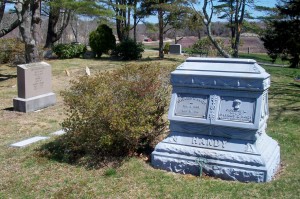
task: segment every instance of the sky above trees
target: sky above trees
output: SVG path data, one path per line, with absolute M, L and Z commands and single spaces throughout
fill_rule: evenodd
M 277 4 L 277 0 L 255 0 L 256 4 L 260 6 L 273 7 Z M 150 16 L 146 18 L 146 21 L 152 23 L 157 23 L 158 21 L 157 16 Z M 264 13 L 253 10 L 252 12 L 255 17 L 264 15 Z M 218 19 L 215 15 L 212 20 L 213 22 L 220 21 L 224 21 L 226 20 Z M 201 5 L 200 3 L 198 7 L 202 6 L 202 4 Z
M 255 0 L 257 3 L 257 5 L 269 7 L 275 7 L 275 5 L 277 2 L 277 0 Z M 158 23 L 157 18 L 157 16 L 150 16 L 145 19 L 146 22 L 154 23 Z M 263 15 L 263 13 L 253 10 L 253 14 L 254 16 L 258 16 Z M 8 12 L 8 10 L 13 8 L 13 5 L 7 5 L 6 11 L 7 10 Z M 218 17 L 214 17 L 213 19 L 214 23 L 216 21 L 221 21 L 223 20 L 216 18 Z M 202 6 L 202 4 L 198 4 L 201 6 Z

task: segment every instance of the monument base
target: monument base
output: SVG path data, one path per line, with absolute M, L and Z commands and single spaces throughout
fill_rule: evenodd
M 25 99 L 23 98 L 18 98 L 18 97 L 13 99 L 13 103 L 14 109 L 15 111 L 26 112 L 30 112 L 38 110 L 54 105 L 56 101 L 56 97 L 54 93 L 49 93 L 41 95 L 40 95 L 30 98 Z
M 180 133 L 173 132 L 165 139 L 156 146 L 152 156 L 151 162 L 154 167 L 157 168 L 179 173 L 188 174 L 199 175 L 200 171 L 200 167 L 199 162 L 203 162 L 202 166 L 203 172 L 208 175 L 220 178 L 226 180 L 235 180 L 245 182 L 265 182 L 270 181 L 275 174 L 279 167 L 280 161 L 280 149 L 277 142 L 264 133 L 257 140 L 250 143 L 247 141 L 235 139 L 229 139 L 205 135 Z

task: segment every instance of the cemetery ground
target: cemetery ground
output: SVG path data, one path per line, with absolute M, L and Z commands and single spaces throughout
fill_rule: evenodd
M 52 133 L 61 129 L 60 124 L 65 117 L 64 112 L 64 105 L 59 92 L 68 88 L 70 80 L 85 74 L 86 66 L 90 68 L 92 75 L 98 72 L 117 69 L 130 62 L 113 61 L 105 57 L 100 60 L 71 59 L 63 60 L 47 60 L 46 62 L 52 65 L 52 78 L 53 90 L 57 95 L 57 103 L 53 106 L 37 112 L 26 113 L 14 112 L 12 106 L 12 99 L 17 96 L 17 87 L 16 68 L 5 65 L 0 65 L 0 94 L 1 98 L 0 105 L 0 198 L 299 198 L 300 189 L 300 82 L 294 81 L 300 74 L 300 70 L 280 67 L 264 67 L 271 76 L 271 87 L 269 93 L 270 117 L 268 123 L 267 133 L 278 142 L 281 148 L 281 166 L 280 171 L 273 181 L 266 183 L 244 183 L 220 180 L 206 176 L 198 177 L 190 175 L 176 174 L 152 168 L 147 157 L 143 155 L 124 159 L 116 168 L 109 164 L 100 168 L 91 168 L 80 165 L 69 164 L 39 156 L 37 150 L 46 143 L 53 141 L 55 136 L 45 141 L 41 141 L 24 148 L 13 148 L 8 145 L 35 136 L 48 136 Z M 162 60 L 157 59 L 157 52 L 147 50 L 143 55 L 143 59 L 136 64 L 144 64 L 148 62 L 154 64 L 178 66 L 187 57 L 172 55 L 166 55 L 166 59 Z M 66 74 L 65 69 L 69 72 L 70 76 Z

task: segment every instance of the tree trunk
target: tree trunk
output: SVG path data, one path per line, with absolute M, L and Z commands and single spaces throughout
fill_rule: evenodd
M 73 16 L 71 22 L 71 26 L 72 32 L 75 38 L 75 42 L 78 42 L 78 19 L 73 13 Z M 74 24 L 75 22 L 75 26 Z
M 6 1 L 8 0 L 4 0 L 0 2 L 0 22 L 1 22 L 4 15 L 6 5 Z
M 134 0 L 134 11 L 133 18 L 134 20 L 133 24 L 134 22 L 133 26 L 134 24 L 133 31 L 133 38 L 135 43 L 137 41 L 136 34 L 137 20 L 137 0 Z
M 36 47 L 38 48 L 40 46 L 41 42 L 41 37 L 42 39 L 41 32 L 41 0 L 35 0 L 33 1 L 32 12 L 32 36 L 36 42 Z
M 224 50 L 222 48 L 219 44 L 213 37 L 211 31 L 211 27 L 209 23 L 206 27 L 207 29 L 207 33 L 210 40 L 215 47 L 222 56 L 226 58 L 230 58 L 231 56 Z
M 47 33 L 46 42 L 44 46 L 44 48 L 50 48 L 56 40 L 57 36 L 57 34 L 55 32 L 55 28 L 57 23 L 59 19 L 60 9 L 52 6 L 50 6 L 49 14 L 48 25 Z
M 61 38 L 63 32 L 68 25 L 69 21 L 71 17 L 71 11 L 69 10 L 65 10 L 62 19 L 63 19 L 60 27 L 56 32 L 55 29 L 57 24 L 60 16 L 61 15 L 60 10 L 61 12 L 60 8 L 54 6 L 50 6 L 49 17 L 47 34 L 46 41 L 44 48 L 49 48 L 53 46 L 53 44 Z
M 32 5 L 30 5 L 30 0 L 27 0 L 23 6 L 23 13 L 24 11 L 23 18 L 23 23 L 21 23 L 19 27 L 23 40 L 25 44 L 25 59 L 26 63 L 31 63 L 40 61 L 39 57 L 38 48 L 38 44 L 36 38 L 38 34 L 38 30 L 37 27 L 39 26 L 40 20 L 38 20 L 39 12 L 39 6 L 36 5 L 39 4 L 39 0 L 34 0 Z
M 233 53 L 233 57 L 239 57 L 239 51 L 240 39 L 241 31 L 243 23 L 245 10 L 246 4 L 246 0 L 241 0 L 243 1 L 238 1 L 236 2 L 235 25 L 235 35 L 234 44 Z
M 211 28 L 211 21 L 213 13 L 213 6 L 212 1 L 210 1 L 211 5 L 211 10 L 210 17 L 208 14 L 206 8 L 207 10 L 207 5 L 209 0 L 205 0 L 202 9 L 204 15 L 204 19 L 203 17 L 202 20 L 206 27 L 208 36 L 210 40 L 215 47 L 222 56 L 226 58 L 230 58 L 231 56 L 224 50 L 222 48 L 214 38 L 212 35 Z
M 159 30 L 159 58 L 163 59 L 164 58 L 163 47 L 163 35 L 164 31 L 163 16 L 163 12 L 160 8 L 158 11 Z
M 121 28 L 122 30 L 122 24 L 121 26 L 122 21 L 121 20 L 117 18 L 116 21 L 117 37 L 118 35 L 119 42 L 122 42 L 124 38 L 123 39 L 123 34 Z
M 9 25 L 9 27 L 1 29 L 0 32 L 0 38 L 4 36 L 12 31 L 16 28 L 21 24 L 23 20 L 23 16 L 24 12 L 22 8 L 23 8 L 23 3 L 27 3 L 22 1 L 24 0 L 20 0 L 15 3 L 15 7 L 17 16 L 17 18 L 13 23 Z M 1 4 L 1 10 L 0 12 L 4 12 L 2 13 L 0 13 L 0 21 L 1 23 L 2 19 L 5 9 L 5 5 L 6 1 L 5 1 Z
M 199 41 L 201 38 L 201 32 L 198 28 L 197 33 Z

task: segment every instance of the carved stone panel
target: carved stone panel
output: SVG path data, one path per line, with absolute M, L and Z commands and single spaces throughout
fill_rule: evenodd
M 220 106 L 218 114 L 218 118 L 219 120 L 228 121 L 240 122 L 247 123 L 254 123 L 255 102 L 257 100 L 253 98 L 233 97 L 221 97 Z
M 201 118 L 205 118 L 207 117 L 208 97 L 207 95 L 202 95 L 184 94 L 177 94 L 176 104 L 175 113 L 174 115 L 177 116 L 192 117 Z

